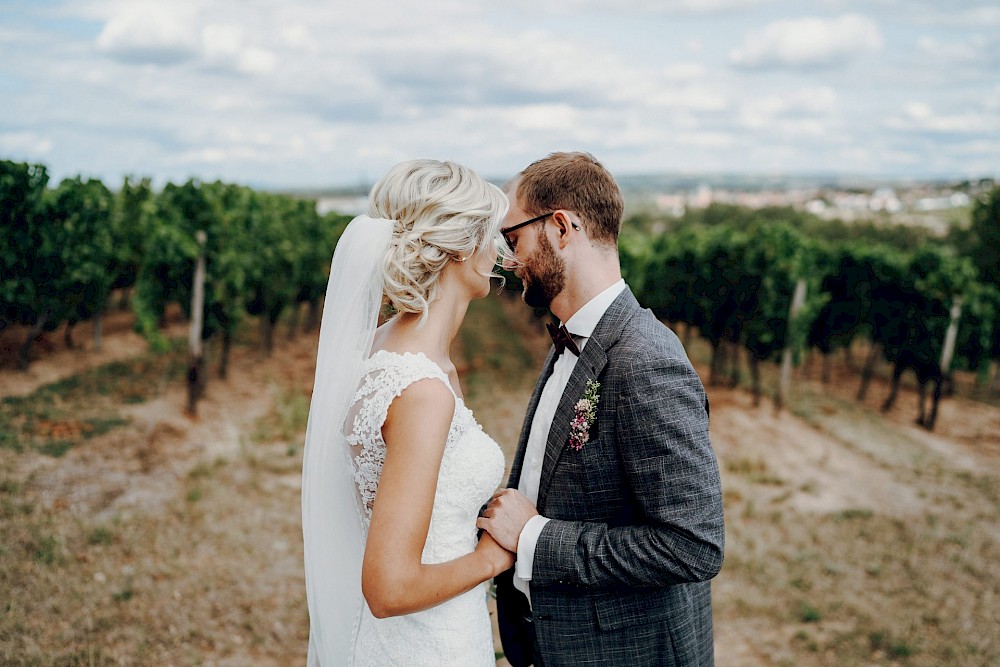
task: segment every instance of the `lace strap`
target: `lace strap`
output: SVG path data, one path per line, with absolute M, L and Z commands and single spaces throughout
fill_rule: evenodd
M 351 411 L 353 415 L 352 427 L 346 439 L 354 454 L 354 475 L 357 485 L 359 501 L 369 519 L 385 456 L 385 445 L 381 436 L 381 429 L 386 419 L 390 404 L 411 384 L 424 379 L 439 379 L 454 393 L 447 376 L 442 369 L 423 355 L 401 354 L 379 351 L 369 359 L 361 384 L 355 396 Z M 456 394 L 456 411 L 458 407 L 458 399 Z
M 390 399 L 397 397 L 410 385 L 420 380 L 432 378 L 441 380 L 454 395 L 448 376 L 441 368 L 422 353 L 395 353 L 382 350 L 375 353 L 369 361 L 369 367 L 366 379 L 381 375 L 376 383 L 378 389 L 388 392 Z
M 441 368 L 422 354 L 399 354 L 380 350 L 369 359 L 365 374 L 355 396 L 351 412 L 354 416 L 348 423 L 353 427 L 348 435 L 349 442 L 355 446 L 371 441 L 381 439 L 379 435 L 390 405 L 407 387 L 420 380 L 433 378 L 443 382 L 457 399 L 447 376 Z

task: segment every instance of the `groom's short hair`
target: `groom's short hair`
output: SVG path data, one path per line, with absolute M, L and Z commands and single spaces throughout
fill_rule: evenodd
M 579 215 L 592 239 L 612 246 L 616 245 L 621 225 L 624 206 L 621 191 L 611 174 L 591 154 L 583 152 L 556 152 L 534 162 L 524 169 L 512 185 L 516 187 L 516 197 L 522 208 L 530 215 L 539 215 L 559 209 L 572 211 Z

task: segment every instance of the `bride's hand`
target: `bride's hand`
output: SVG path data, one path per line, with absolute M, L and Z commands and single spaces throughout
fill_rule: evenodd
M 476 548 L 476 552 L 482 555 L 490 566 L 491 570 L 491 576 L 495 576 L 513 567 L 515 560 L 515 554 L 505 549 L 487 532 L 484 530 Z

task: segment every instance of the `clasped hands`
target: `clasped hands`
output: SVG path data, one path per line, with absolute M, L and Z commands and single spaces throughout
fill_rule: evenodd
M 520 535 L 526 523 L 533 517 L 539 514 L 533 503 L 519 491 L 515 489 L 508 488 L 499 490 L 493 495 L 482 515 L 477 520 L 477 527 L 487 531 L 499 545 L 511 552 L 516 553 Z

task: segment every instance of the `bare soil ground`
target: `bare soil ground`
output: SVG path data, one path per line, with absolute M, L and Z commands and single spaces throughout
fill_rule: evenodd
M 302 437 L 313 373 L 315 334 L 301 334 L 266 358 L 249 340 L 235 348 L 228 380 L 212 378 L 196 419 L 182 413 L 187 396 L 177 371 L 184 354 L 167 355 L 126 381 L 150 386 L 135 394 L 80 389 L 44 394 L 51 382 L 72 380 L 116 362 L 127 366 L 149 354 L 125 317 L 105 323 L 105 351 L 62 351 L 58 331 L 50 350 L 41 345 L 29 375 L 18 374 L 0 351 L 0 397 L 28 402 L 3 404 L 24 445 L 0 445 L 0 665 L 303 665 L 307 636 L 298 503 Z M 877 409 L 889 388 L 876 379 L 864 404 L 854 402 L 857 376 L 840 361 L 830 386 L 798 376 L 789 409 L 778 414 L 767 399 L 757 406 L 744 388 L 709 387 L 713 439 L 722 471 L 727 517 L 727 561 L 714 586 L 718 665 L 1000 665 L 1000 573 L 1000 409 L 960 397 L 946 398 L 933 434 L 915 425 L 916 398 L 908 388 L 884 417 Z M 482 424 L 512 456 L 525 405 L 548 342 L 544 332 L 520 303 L 493 299 L 472 309 L 455 350 L 466 398 Z M 119 418 L 114 427 L 83 437 L 80 414 L 109 409 Z M 34 445 L 59 432 L 72 443 L 56 458 Z M 696 341 L 689 351 L 704 378 L 707 349 Z M 81 343 L 90 339 L 82 324 L 74 337 Z

